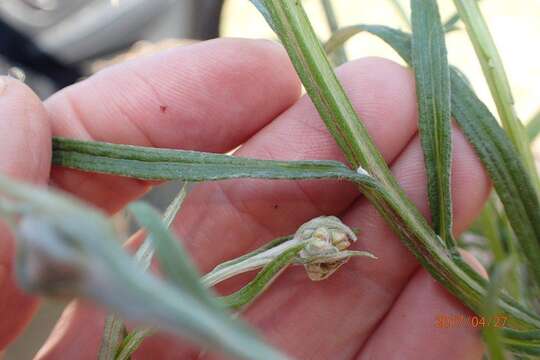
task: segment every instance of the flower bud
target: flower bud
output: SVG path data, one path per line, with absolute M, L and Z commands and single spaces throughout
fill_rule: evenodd
M 300 227 L 295 236 L 299 241 L 303 241 L 307 243 L 304 249 L 300 252 L 299 257 L 304 263 L 305 268 L 308 275 L 311 280 L 317 281 L 325 279 L 331 275 L 341 266 L 348 261 L 349 256 L 339 257 L 340 252 L 348 248 L 352 242 L 357 240 L 356 236 L 352 230 L 340 221 L 337 217 L 331 216 L 321 216 L 306 223 Z

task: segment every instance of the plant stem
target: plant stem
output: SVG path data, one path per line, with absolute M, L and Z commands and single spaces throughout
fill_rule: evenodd
M 475 50 L 493 98 L 495 102 L 500 119 L 511 140 L 522 158 L 533 180 L 537 194 L 540 197 L 540 179 L 529 144 L 527 133 L 515 110 L 513 96 L 503 64 L 486 22 L 480 10 L 479 5 L 476 0 L 454 0 L 454 3 L 462 20 L 466 27 L 467 32 Z
M 331 0 L 321 0 L 327 22 L 331 33 L 335 32 L 339 27 L 338 21 L 335 12 L 334 7 Z M 348 61 L 345 49 L 342 47 L 336 51 L 333 56 L 334 62 L 336 66 L 346 63 Z
M 452 261 L 447 251 L 440 246 L 440 241 L 423 217 L 400 188 L 356 113 L 335 75 L 322 47 L 315 34 L 300 2 L 292 0 L 264 1 L 272 23 L 287 51 L 308 93 L 328 128 L 350 163 L 355 168 L 361 166 L 381 182 L 386 194 L 384 199 L 374 192 L 364 189 L 365 195 L 376 207 L 394 231 L 427 270 L 451 292 L 476 312 L 480 312 L 486 293 L 486 281 L 461 262 L 459 266 Z M 518 327 L 532 328 L 540 326 L 540 322 L 533 315 L 521 310 L 516 311 L 516 305 L 505 300 L 500 305 L 502 310 L 510 313 L 509 322 Z

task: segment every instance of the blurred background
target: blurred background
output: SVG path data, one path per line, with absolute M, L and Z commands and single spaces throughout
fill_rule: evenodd
M 248 0 L 0 0 L 0 73 L 22 78 L 44 99 L 57 90 L 76 82 L 109 65 L 169 48 L 220 36 L 260 38 L 276 38 Z M 518 114 L 525 123 L 540 110 L 540 63 L 537 59 L 540 47 L 534 45 L 540 38 L 540 0 L 483 0 L 481 6 L 504 62 L 514 94 Z M 340 26 L 356 24 L 384 24 L 408 31 L 407 25 L 396 8 L 396 0 L 333 0 L 336 16 Z M 65 304 L 47 301 L 24 334 L 7 350 L 6 359 L 30 359 L 45 340 Z M 447 40 L 450 62 L 460 68 L 471 81 L 480 97 L 494 110 L 494 106 L 473 49 L 465 32 L 461 28 L 449 34 Z M 348 42 L 346 49 L 350 59 L 366 56 L 383 56 L 402 63 L 398 56 L 382 42 L 368 35 L 358 35 Z M 321 40 L 326 40 L 331 33 L 324 15 L 322 0 L 303 0 L 304 5 Z M 177 184 L 171 184 L 149 194 L 149 199 L 161 208 L 177 189 Z M 455 13 L 451 0 L 439 0 L 444 20 Z M 403 7 L 408 12 L 408 0 L 400 0 Z M 537 158 L 540 158 L 540 143 L 535 146 Z

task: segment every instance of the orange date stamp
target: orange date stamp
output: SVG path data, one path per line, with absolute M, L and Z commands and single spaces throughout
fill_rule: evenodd
M 489 317 L 474 315 L 452 314 L 437 314 L 434 324 L 436 328 L 441 329 L 466 328 L 476 328 L 480 329 L 491 326 L 497 328 L 501 328 L 505 326 L 508 318 L 506 315 L 496 315 Z

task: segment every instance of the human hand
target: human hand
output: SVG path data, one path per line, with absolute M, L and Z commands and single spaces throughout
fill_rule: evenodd
M 26 87 L 10 79 L 0 99 L 0 172 L 42 185 L 48 182 L 112 213 L 145 192 L 150 184 L 135 180 L 55 168 L 49 173 L 51 135 L 91 140 L 225 153 L 243 143 L 236 155 L 265 159 L 330 159 L 345 161 L 308 98 L 300 96 L 300 85 L 286 55 L 279 46 L 263 41 L 221 39 L 186 47 L 111 68 L 56 94 L 42 105 Z M 261 331 L 267 340 L 297 359 L 373 358 L 480 359 L 483 350 L 477 329 L 462 327 L 442 329 L 436 327 L 437 315 L 472 315 L 421 267 L 354 185 L 333 181 L 283 181 L 237 180 L 200 184 L 190 193 L 173 228 L 187 241 L 185 245 L 203 273 L 222 261 L 242 254 L 277 236 L 294 232 L 299 225 L 318 215 L 337 215 L 348 225 L 362 229 L 355 247 L 372 252 L 379 258 L 375 261 L 352 260 L 329 279 L 318 283 L 310 282 L 302 269 L 290 268 L 245 314 L 246 319 Z M 368 58 L 347 64 L 337 71 L 367 129 L 405 191 L 424 214 L 428 214 L 425 173 L 418 133 L 414 79 L 409 71 L 387 60 Z M 70 304 L 37 359 L 96 359 L 106 312 L 81 302 Z M 455 234 L 464 231 L 481 209 L 489 191 L 489 181 L 473 151 L 459 131 L 454 129 L 453 197 Z M 36 301 L 18 291 L 8 275 L 3 282 L 0 269 L 0 319 L 0 349 L 8 343 L 29 320 Z M 145 341 L 134 358 L 182 359 L 196 357 L 199 350 L 177 338 L 160 333 Z M 0 260 L 9 275 L 11 268 L 13 241 L 2 229 Z M 245 276 L 218 287 L 219 291 L 230 292 Z

